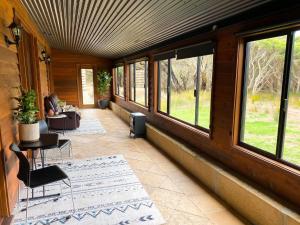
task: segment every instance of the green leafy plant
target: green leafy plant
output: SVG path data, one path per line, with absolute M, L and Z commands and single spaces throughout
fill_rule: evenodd
M 66 106 L 66 101 L 65 101 L 58 99 L 57 102 L 58 106 L 62 108 L 62 107 Z
M 37 107 L 36 106 L 36 94 L 34 90 L 30 90 L 27 92 L 22 91 L 22 93 L 21 97 L 17 99 L 19 102 L 19 106 L 17 110 L 17 117 L 16 117 L 19 122 L 23 124 L 32 124 L 37 122 L 37 112 L 39 111 Z
M 97 90 L 100 95 L 103 96 L 107 91 L 110 86 L 111 80 L 112 78 L 110 73 L 104 70 L 102 70 L 97 72 Z

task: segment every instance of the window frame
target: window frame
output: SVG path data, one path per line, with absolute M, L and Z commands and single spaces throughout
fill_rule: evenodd
M 119 97 L 125 99 L 125 66 L 122 64 L 118 65 L 115 65 L 114 70 L 114 76 L 115 80 L 114 84 L 115 86 L 115 90 L 114 95 Z M 121 68 L 119 67 L 123 68 L 123 95 L 124 96 L 120 95 L 120 88 L 117 76 L 118 76 L 118 68 Z
M 147 58 L 143 58 L 143 59 L 130 62 L 128 66 L 129 66 L 129 101 L 134 103 L 145 108 L 148 108 L 149 106 L 149 59 Z M 144 98 L 145 102 L 145 105 L 142 104 L 136 101 L 136 63 L 138 63 L 139 62 L 145 62 L 144 69 L 144 88 L 145 94 Z M 134 96 L 132 96 L 132 90 L 131 69 L 131 65 L 133 65 L 133 81 L 134 79 L 133 86 L 133 90 Z
M 212 72 L 212 80 L 210 98 L 210 116 L 209 127 L 208 129 L 204 127 L 194 124 L 192 124 L 183 120 L 170 115 L 170 111 L 171 91 L 171 81 L 170 77 L 171 59 L 173 58 L 167 58 L 168 62 L 168 69 L 167 94 L 167 112 L 164 112 L 160 110 L 160 63 L 161 59 L 159 60 L 155 60 L 156 68 L 156 80 L 157 80 L 155 88 L 156 90 L 156 112 L 162 115 L 184 124 L 188 126 L 196 129 L 199 130 L 204 133 L 204 134 L 209 136 L 209 138 L 212 138 L 213 122 L 213 110 L 214 94 L 213 96 L 214 91 L 215 70 L 216 62 L 215 64 L 216 54 L 216 45 L 214 42 L 214 46 L 213 53 L 211 54 L 205 54 L 208 55 L 212 55 L 213 59 Z M 195 121 L 198 116 L 199 104 L 200 106 L 199 99 L 199 95 L 200 93 L 198 85 L 199 82 L 196 83 L 198 90 L 196 90 L 197 94 L 195 98 L 195 111 Z M 200 75 L 198 71 L 198 64 L 197 66 L 197 81 L 200 79 Z M 201 56 L 196 56 L 197 58 L 197 64 L 198 62 L 198 58 L 206 55 L 199 55 Z M 197 102 L 197 97 L 198 99 L 198 105 Z
M 286 122 L 287 113 L 289 97 L 288 94 L 289 94 L 290 72 L 292 59 L 294 39 L 294 34 L 300 27 L 296 26 L 291 28 L 285 28 L 278 30 L 270 30 L 260 31 L 260 33 L 251 33 L 245 36 L 241 35 L 240 39 L 243 47 L 241 59 L 242 69 L 240 73 L 241 79 L 240 85 L 239 110 L 237 115 L 238 117 L 238 124 L 237 141 L 235 141 L 236 145 L 242 147 L 242 148 L 266 157 L 278 162 L 286 165 L 298 170 L 300 170 L 300 166 L 283 159 L 282 156 L 284 149 L 284 145 Z M 245 73 L 246 73 L 247 45 L 248 42 L 261 40 L 276 37 L 281 36 L 286 34 L 286 46 L 284 60 L 284 65 L 282 77 L 282 83 L 280 101 L 279 114 L 277 134 L 276 143 L 276 150 L 275 154 L 273 154 L 264 150 L 241 141 L 242 127 L 244 123 L 244 111 L 246 103 L 245 99 L 247 90 L 245 87 L 247 81 Z

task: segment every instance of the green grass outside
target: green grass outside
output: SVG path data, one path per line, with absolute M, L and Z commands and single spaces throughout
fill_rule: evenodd
M 189 90 L 191 91 L 186 91 L 178 93 L 174 92 L 172 93 L 171 97 L 171 101 L 170 114 L 171 116 L 194 125 L 195 123 L 195 99 L 193 90 Z M 198 125 L 203 127 L 209 129 L 210 119 L 210 93 L 203 92 L 201 93 L 200 94 L 199 102 L 198 119 Z M 166 96 L 163 96 L 161 103 L 161 110 L 162 112 L 166 112 L 167 107 Z
M 269 94 L 266 94 L 262 96 L 248 96 L 247 106 L 247 110 L 243 141 L 248 144 L 269 152 L 275 154 L 276 150 L 276 146 L 278 123 L 278 115 L 279 99 Z M 285 141 L 283 155 L 283 159 L 298 165 L 300 165 L 300 95 L 290 94 L 289 108 L 286 129 Z M 171 116 L 192 124 L 194 124 L 195 110 L 195 99 L 193 95 L 193 91 L 187 91 L 179 93 L 172 93 L 171 98 Z M 199 125 L 206 128 L 209 128 L 210 116 L 210 93 L 201 93 L 199 103 Z M 166 112 L 166 97 L 162 94 L 161 111 Z
M 270 94 L 260 94 L 260 97 L 254 96 L 253 95 L 248 97 L 246 111 L 247 111 L 245 123 L 244 136 L 244 142 L 251 145 L 271 153 L 276 154 L 276 146 L 278 126 L 279 108 L 279 104 L 280 100 L 279 97 L 274 97 Z M 295 94 L 290 94 L 285 134 L 285 138 L 283 154 L 282 158 L 287 161 L 300 165 L 300 102 L 300 96 Z

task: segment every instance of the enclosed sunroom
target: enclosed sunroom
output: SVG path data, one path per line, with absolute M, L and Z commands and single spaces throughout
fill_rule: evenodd
M 167 224 L 172 225 L 295 225 L 300 223 L 300 7 L 298 1 L 254 0 L 143 0 L 0 0 L 0 224 L 30 224 L 151 225 Z

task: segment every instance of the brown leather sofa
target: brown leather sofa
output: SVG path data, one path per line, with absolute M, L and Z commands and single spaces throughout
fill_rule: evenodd
M 81 119 L 80 115 L 76 112 L 75 111 L 59 112 L 58 108 L 57 99 L 54 95 L 50 95 L 45 97 L 44 100 L 45 114 L 47 118 L 46 120 L 48 124 L 49 129 L 60 130 L 72 130 L 78 128 L 80 125 L 80 119 Z M 51 109 L 56 115 L 57 113 L 62 114 L 64 114 L 68 117 L 60 118 L 51 118 L 51 116 L 48 116 Z

